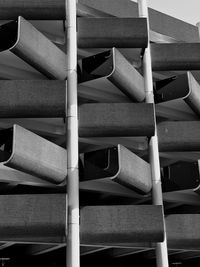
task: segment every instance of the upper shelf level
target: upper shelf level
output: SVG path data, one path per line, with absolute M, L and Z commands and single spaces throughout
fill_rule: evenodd
M 37 0 L 0 0 L 0 18 L 3 20 L 9 20 L 16 19 L 19 15 L 29 20 L 65 20 L 65 0 L 45 0 L 41 1 Z M 150 8 L 149 9 L 150 27 L 151 31 L 150 35 L 155 40 L 155 39 L 159 40 L 164 38 L 165 39 L 169 37 L 173 40 L 179 40 L 189 42 L 196 42 L 199 40 L 198 31 L 197 27 L 180 20 L 157 11 Z M 137 3 L 129 0 L 123 0 L 119 1 L 113 0 L 106 1 L 108 0 L 79 0 L 77 7 L 77 15 L 79 16 L 108 17 L 112 16 L 117 17 L 122 17 L 127 18 L 138 17 L 138 10 Z

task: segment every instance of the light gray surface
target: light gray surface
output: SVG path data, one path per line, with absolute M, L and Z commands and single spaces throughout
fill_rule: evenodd
M 65 179 L 67 175 L 67 164 L 66 166 L 67 158 L 67 154 L 64 148 L 60 147 L 53 143 L 15 124 L 13 128 L 12 153 L 10 157 L 7 161 L 2 163 L 7 166 L 32 175 L 57 184 L 62 183 Z

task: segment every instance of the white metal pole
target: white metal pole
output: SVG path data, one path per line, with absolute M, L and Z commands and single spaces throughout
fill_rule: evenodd
M 67 216 L 66 228 L 67 248 L 67 267 L 80 267 L 80 248 L 79 225 L 79 182 L 78 159 L 78 118 L 77 95 L 77 43 L 76 20 L 76 0 L 65 0 L 66 15 L 67 43 L 67 70 L 66 93 L 66 119 L 67 127 L 66 125 L 67 143 L 67 170 L 68 168 L 67 187 L 66 212 Z
M 158 145 L 157 126 L 155 122 L 155 135 L 150 139 L 149 146 L 149 156 L 151 168 L 152 176 L 152 197 L 154 205 L 163 205 L 163 200 L 161 183 L 160 168 L 159 154 Z M 150 40 L 148 43 L 148 47 L 145 49 L 143 61 L 143 72 L 145 85 L 146 103 L 154 103 L 153 85 L 152 70 L 151 58 L 150 47 Z M 167 242 L 166 234 L 165 219 L 164 222 L 164 242 L 156 244 L 156 251 L 157 267 L 169 267 L 168 259 Z M 148 35 L 149 33 L 149 20 L 148 11 L 147 0 L 138 0 L 139 16 L 147 18 Z M 155 114 L 155 105 L 154 107 L 154 116 Z M 163 212 L 163 218 L 164 216 L 164 210 Z M 155 119 L 156 122 L 156 116 Z
M 199 21 L 196 25 L 198 29 L 198 34 L 200 40 L 200 23 Z

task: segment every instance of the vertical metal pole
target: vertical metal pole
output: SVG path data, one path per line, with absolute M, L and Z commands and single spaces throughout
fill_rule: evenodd
M 151 168 L 152 176 L 152 197 L 154 205 L 163 205 L 163 200 L 161 183 L 159 153 L 158 146 L 157 125 L 155 125 L 155 135 L 150 139 L 149 146 L 149 156 Z M 146 103 L 154 103 L 153 85 L 152 70 L 151 58 L 150 47 L 150 42 L 148 42 L 148 46 L 145 50 L 143 61 L 143 70 L 145 86 Z M 168 259 L 167 242 L 166 234 L 165 219 L 164 222 L 164 242 L 156 244 L 156 251 L 157 267 L 169 267 Z M 149 35 L 149 20 L 148 11 L 147 0 L 138 0 L 139 16 L 142 17 L 146 17 L 147 19 L 148 31 Z M 154 115 L 155 113 L 155 105 L 154 107 Z
M 200 23 L 199 21 L 196 25 L 198 29 L 198 34 L 200 40 Z
M 67 135 L 67 167 L 68 171 L 67 184 L 67 195 L 68 201 L 66 201 L 66 214 L 68 214 L 68 219 L 66 223 L 67 252 L 67 267 L 80 267 L 80 249 L 79 226 L 79 182 L 78 159 L 78 122 L 77 99 L 77 43 L 76 20 L 76 0 L 65 0 L 66 15 L 67 43 L 67 70 L 66 93 L 66 119 L 67 127 L 66 131 Z

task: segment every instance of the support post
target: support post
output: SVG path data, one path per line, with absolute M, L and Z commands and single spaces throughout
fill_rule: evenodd
M 66 209 L 68 215 L 68 219 L 66 222 L 67 253 L 67 267 L 80 267 L 80 248 L 79 225 L 79 183 L 78 160 L 78 122 L 77 99 L 77 43 L 76 20 L 76 0 L 65 0 L 66 16 L 66 28 L 67 30 L 66 34 L 67 46 L 67 69 L 66 94 L 66 107 L 65 112 L 66 112 L 67 156 L 67 167 L 68 171 L 67 188 L 67 195 L 68 199 Z
M 200 21 L 196 23 L 197 29 L 198 27 L 198 34 L 200 39 Z
M 149 156 L 151 168 L 152 176 L 152 197 L 154 205 L 163 205 L 162 189 L 161 185 L 160 166 L 158 144 L 157 128 L 155 124 L 155 135 L 150 139 L 149 146 Z M 143 60 L 143 71 L 145 86 L 146 103 L 154 103 L 153 85 L 152 74 L 151 56 L 150 49 L 150 43 L 149 41 L 148 46 L 145 50 Z M 156 253 L 157 267 L 169 267 L 168 258 L 167 243 L 166 230 L 166 226 L 164 229 L 164 242 L 156 244 Z M 148 35 L 149 33 L 149 20 L 148 11 L 147 0 L 138 0 L 138 8 L 140 17 L 146 17 L 147 19 Z M 165 220 L 163 225 L 165 226 Z M 155 105 L 154 110 L 155 112 Z M 156 124 L 156 119 L 155 122 Z

